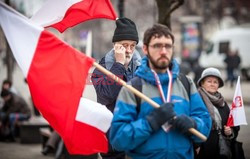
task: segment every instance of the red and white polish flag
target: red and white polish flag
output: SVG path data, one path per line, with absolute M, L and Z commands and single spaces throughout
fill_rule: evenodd
M 116 20 L 117 17 L 110 0 L 47 0 L 41 9 L 32 16 L 31 20 L 32 20 L 37 24 L 44 27 L 53 27 L 61 32 L 63 32 L 68 28 L 76 25 L 82 22 L 93 19 L 100 18 L 104 18 L 114 20 Z
M 233 127 L 231 126 L 247 125 L 245 113 L 243 101 L 241 90 L 240 81 L 240 77 L 239 75 L 237 82 L 234 96 L 232 104 L 230 110 L 229 119 L 228 117 L 227 126 Z
M 35 105 L 50 124 L 60 135 L 63 139 L 68 151 L 73 154 L 91 154 L 99 152 L 107 152 L 108 148 L 108 142 L 105 134 L 110 126 L 113 114 L 104 106 L 83 98 L 82 95 L 89 69 L 92 65 L 95 59 L 88 57 L 57 38 L 52 34 L 41 27 L 36 25 L 31 21 L 10 8 L 0 1 L 0 23 L 14 56 L 26 79 Z

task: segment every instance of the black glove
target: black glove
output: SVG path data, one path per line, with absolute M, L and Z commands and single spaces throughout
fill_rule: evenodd
M 173 109 L 173 104 L 171 103 L 164 103 L 164 104 L 159 107 L 161 108 L 157 108 L 148 115 L 147 114 L 146 118 L 148 121 L 151 127 L 154 131 L 157 131 L 163 124 L 171 119 L 176 116 L 176 115 Z
M 173 125 L 172 123 L 173 128 L 178 130 L 182 133 L 188 135 L 192 135 L 189 131 L 190 128 L 196 128 L 196 122 L 192 118 L 185 115 L 182 115 L 178 116 L 175 120 L 174 118 Z

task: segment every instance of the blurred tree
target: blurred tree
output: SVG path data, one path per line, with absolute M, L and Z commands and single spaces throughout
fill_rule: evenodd
M 5 57 L 6 61 L 5 60 L 7 67 L 7 79 L 12 81 L 13 75 L 14 66 L 14 62 L 15 62 L 13 57 L 12 52 L 9 46 L 8 42 L 6 42 L 6 59 Z M 10 1 L 9 0 L 5 0 L 5 3 L 8 5 L 10 5 Z
M 183 6 L 186 13 L 186 14 L 191 15 L 199 15 L 203 17 L 204 21 L 205 24 L 209 24 L 212 21 L 216 21 L 219 23 L 226 17 L 232 17 L 237 24 L 249 23 L 250 15 L 250 1 L 248 0 L 208 0 L 210 1 L 205 0 L 201 1 L 202 0 L 191 0 L 184 4 Z
M 167 26 L 171 29 L 171 13 L 182 5 L 184 4 L 184 0 L 156 0 L 156 1 L 158 8 L 158 22 L 161 24 L 163 24 Z
M 124 0 L 119 0 L 118 3 L 119 18 L 120 17 L 124 17 Z

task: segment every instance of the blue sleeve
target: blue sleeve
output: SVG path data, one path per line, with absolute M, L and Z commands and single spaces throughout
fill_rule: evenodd
M 133 94 L 124 88 L 123 88 L 120 93 L 118 97 L 118 98 L 114 112 L 114 115 L 110 130 L 110 141 L 112 146 L 116 149 L 120 151 L 127 151 L 135 149 L 139 145 L 143 143 L 149 138 L 153 131 L 152 130 L 148 122 L 145 118 L 140 118 L 138 119 L 137 115 L 136 104 L 134 94 Z
M 211 129 L 212 123 L 212 121 L 209 113 L 206 106 L 205 105 L 200 95 L 197 91 L 196 87 L 193 86 L 191 91 L 196 93 L 192 93 L 190 97 L 190 116 L 196 121 L 197 127 L 196 129 L 201 133 L 207 137 L 208 137 L 209 134 Z M 196 136 L 194 134 L 192 137 L 194 141 L 198 143 L 203 141 Z
M 92 82 L 96 91 L 97 96 L 99 101 L 101 101 L 102 104 L 107 105 L 108 105 L 114 102 L 115 101 L 122 86 L 106 75 L 98 70 L 99 69 L 95 69 L 91 77 Z M 123 76 L 125 72 L 125 68 L 122 64 L 118 63 L 114 63 L 110 70 L 112 73 L 121 78 L 123 78 Z M 100 63 L 101 65 L 105 67 L 104 60 L 103 58 Z

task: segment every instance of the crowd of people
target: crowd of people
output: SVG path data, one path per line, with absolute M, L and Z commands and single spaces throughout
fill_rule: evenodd
M 130 84 L 134 81 L 141 87 L 140 91 L 159 105 L 159 108 L 155 108 L 143 99 L 138 101 L 136 96 L 126 88 L 114 81 L 97 69 L 94 70 L 91 79 L 94 84 L 97 96 L 97 101 L 107 107 L 114 115 L 110 128 L 106 135 L 109 141 L 109 148 L 108 153 L 101 154 L 102 159 L 123 159 L 127 158 L 140 159 L 161 159 L 165 158 L 169 159 L 184 158 L 189 159 L 193 158 L 200 159 L 212 158 L 217 159 L 223 158 L 219 152 L 219 135 L 220 133 L 230 141 L 236 140 L 240 127 L 226 127 L 227 120 L 229 115 L 230 109 L 223 96 L 218 89 L 225 85 L 220 72 L 217 68 L 208 68 L 204 70 L 196 83 L 190 78 L 185 76 L 189 89 L 186 89 L 184 84 L 180 78 L 180 66 L 174 58 L 174 45 L 175 40 L 174 36 L 169 28 L 160 24 L 156 24 L 146 30 L 143 39 L 143 51 L 144 55 L 143 59 L 135 48 L 139 41 L 137 29 L 135 23 L 131 20 L 127 18 L 119 18 L 116 22 L 116 28 L 112 39 L 113 47 L 98 63 L 114 74 Z M 4 81 L 2 85 L 1 96 L 4 100 L 4 104 L 0 111 L 0 117 L 1 139 L 14 139 L 16 134 L 16 122 L 30 119 L 31 112 L 26 102 L 17 94 L 12 90 L 10 81 Z M 54 131 L 42 151 L 44 155 L 55 151 L 56 147 L 61 139 L 59 135 Z M 205 142 L 190 132 L 190 128 L 194 128 L 207 137 Z M 225 81 L 231 81 L 231 86 L 235 79 L 234 70 L 228 67 L 228 79 Z M 238 58 L 233 69 L 238 68 L 241 60 Z M 84 158 L 98 158 L 97 153 Z M 224 60 L 230 67 L 230 57 Z M 223 156 L 228 159 L 232 158 Z
M 180 67 L 173 57 L 174 53 L 174 36 L 166 26 L 156 24 L 144 32 L 143 45 L 143 51 L 145 55 L 141 60 L 140 64 L 132 72 L 132 78 L 127 77 L 128 66 L 134 63 L 133 59 L 125 66 L 125 62 L 121 62 L 119 56 L 128 57 L 134 56 L 137 52 L 129 47 L 129 43 L 125 43 L 121 42 L 118 48 L 114 42 L 114 50 L 108 53 L 100 62 L 103 66 L 119 77 L 125 79 L 128 83 L 133 85 L 132 81 L 137 81 L 137 84 L 142 86 L 139 90 L 161 106 L 156 109 L 154 108 L 142 98 L 138 104 L 137 97 L 126 88 L 124 88 L 118 84 L 106 85 L 107 81 L 112 80 L 107 77 L 96 69 L 92 78 L 97 95 L 97 101 L 106 105 L 114 114 L 113 120 L 109 131 L 107 135 L 110 143 L 109 152 L 101 157 L 111 159 L 134 158 L 199 158 L 231 158 L 229 157 L 221 156 L 219 152 L 219 132 L 230 141 L 236 140 L 239 131 L 239 127 L 228 127 L 226 124 L 229 114 L 229 106 L 225 101 L 222 94 L 218 91 L 224 84 L 220 71 L 215 68 L 208 68 L 201 72 L 201 77 L 197 79 L 195 84 L 192 79 L 187 77 L 190 89 L 188 93 L 179 77 Z M 205 142 L 201 141 L 200 139 L 189 132 L 189 128 L 195 128 L 209 139 Z M 113 56 L 111 64 L 106 64 L 109 55 Z M 124 35 L 122 40 L 132 40 Z M 136 44 L 132 43 L 133 47 Z M 198 85 L 198 90 L 195 86 Z M 118 29 L 116 27 L 116 34 Z

